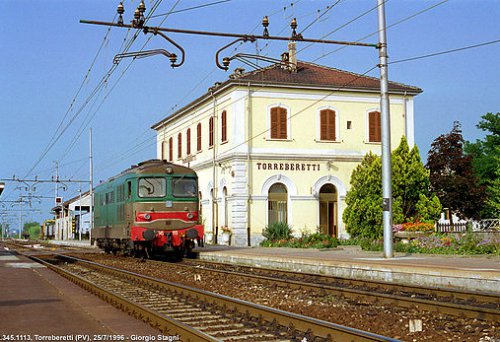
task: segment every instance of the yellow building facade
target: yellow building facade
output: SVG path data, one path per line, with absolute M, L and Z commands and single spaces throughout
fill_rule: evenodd
M 239 69 L 224 82 L 211 87 L 208 92 L 175 113 L 152 126 L 157 132 L 157 158 L 189 166 L 198 172 L 201 216 L 206 230 L 220 236 L 224 226 L 232 231 L 232 244 L 241 246 L 256 245 L 263 240 L 262 229 L 274 222 L 285 222 L 292 226 L 295 235 L 318 232 L 340 237 L 349 237 L 342 219 L 351 173 L 369 151 L 380 155 L 380 111 L 379 83 L 377 79 L 310 63 L 298 62 L 297 67 L 291 70 L 284 64 L 278 63 L 266 68 L 246 73 Z M 422 91 L 416 87 L 390 82 L 391 144 L 395 148 L 404 134 L 411 147 L 414 142 L 414 119 L 413 98 Z

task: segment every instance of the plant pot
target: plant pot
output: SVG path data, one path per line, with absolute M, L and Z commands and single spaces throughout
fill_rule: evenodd
M 213 243 L 213 233 L 211 232 L 205 232 L 204 236 L 205 242 L 205 243 L 209 244 Z
M 230 244 L 230 240 L 231 234 L 227 232 L 223 232 L 221 236 L 221 244 L 225 245 L 229 245 Z

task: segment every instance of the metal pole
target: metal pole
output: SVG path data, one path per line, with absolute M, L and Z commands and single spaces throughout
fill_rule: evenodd
M 82 214 L 81 205 L 81 199 L 82 193 L 81 188 L 80 186 L 79 195 L 79 222 L 78 229 L 79 241 L 81 241 L 81 231 L 82 227 L 81 222 L 82 222 L 81 218 Z
M 55 188 L 55 193 L 54 202 L 56 205 L 56 207 L 60 207 L 59 206 L 57 202 L 58 192 L 58 163 L 59 162 L 55 161 L 55 184 L 54 182 Z M 54 235 L 54 239 L 59 240 L 59 235 L 61 218 L 61 214 L 57 215 L 56 213 L 54 217 L 55 219 L 55 223 L 54 228 L 55 230 Z
M 92 145 L 92 128 L 90 128 L 89 132 L 90 136 L 89 143 L 89 151 L 90 149 L 89 157 L 90 177 L 89 181 L 90 181 L 89 189 L 90 201 L 89 211 L 90 217 L 89 222 L 90 220 L 89 231 L 89 240 L 91 244 L 92 239 L 93 217 L 93 207 L 94 203 L 93 192 L 93 166 Z
M 378 4 L 378 17 L 379 39 L 380 78 L 381 96 L 380 102 L 381 110 L 381 134 L 382 156 L 382 184 L 383 206 L 383 225 L 384 247 L 384 258 L 393 258 L 393 244 L 392 221 L 392 188 L 391 169 L 390 120 L 389 98 L 388 91 L 388 75 L 387 52 L 386 26 L 385 15 L 385 0 L 377 0 Z
M 23 222 L 22 215 L 23 217 L 23 199 L 21 195 L 20 200 L 21 198 L 20 205 L 20 222 L 19 235 L 19 239 L 21 239 L 22 230 Z

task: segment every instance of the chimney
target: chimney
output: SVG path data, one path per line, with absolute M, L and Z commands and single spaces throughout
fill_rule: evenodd
M 288 53 L 289 57 L 290 71 L 295 72 L 297 71 L 297 54 L 296 41 L 291 41 L 288 43 L 288 47 L 289 51 Z
M 235 69 L 233 74 L 228 77 L 231 79 L 236 79 L 243 75 L 245 71 L 245 69 L 240 67 Z

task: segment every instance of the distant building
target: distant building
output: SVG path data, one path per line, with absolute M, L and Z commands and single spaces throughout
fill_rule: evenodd
M 207 92 L 170 116 L 151 126 L 157 131 L 157 157 L 175 163 L 188 165 L 197 171 L 199 178 L 200 207 L 206 230 L 221 234 L 221 227 L 230 227 L 234 245 L 255 245 L 263 239 L 262 230 L 268 225 L 278 221 L 288 222 L 297 234 L 319 232 L 339 237 L 348 237 L 342 219 L 351 173 L 368 151 L 380 154 L 381 146 L 379 83 L 378 79 L 311 63 L 297 62 L 295 70 L 287 68 L 287 64 L 279 63 L 251 72 L 238 69 L 224 82 L 211 87 Z M 414 97 L 423 91 L 416 87 L 390 82 L 391 140 L 392 147 L 398 146 L 402 135 L 406 136 L 410 146 L 414 144 Z
M 53 223 L 49 223 L 46 234 L 46 238 L 49 238 L 59 240 L 88 239 L 90 231 L 90 197 L 89 192 L 85 192 L 68 200 L 53 208 L 52 211 L 55 215 L 55 219 Z

